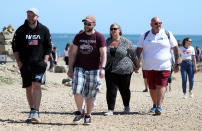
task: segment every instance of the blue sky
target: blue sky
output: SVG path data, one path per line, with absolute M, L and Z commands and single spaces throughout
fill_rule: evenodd
M 151 18 L 155 16 L 159 16 L 163 23 L 163 27 L 167 30 L 171 31 L 175 34 L 195 34 L 202 35 L 202 0 L 166 0 L 168 1 L 160 0 L 96 0 L 1 0 L 0 23 L 0 28 L 12 24 L 15 29 L 21 25 L 26 18 L 26 12 L 29 8 L 34 7 L 38 8 L 40 14 L 39 21 L 48 27 L 51 33 L 76 33 L 83 28 L 83 23 L 80 21 L 89 14 L 96 16 L 97 20 L 96 30 L 102 33 L 109 33 L 109 26 L 113 23 L 117 23 L 121 25 L 124 34 L 140 34 L 145 32 L 150 29 L 150 22 Z

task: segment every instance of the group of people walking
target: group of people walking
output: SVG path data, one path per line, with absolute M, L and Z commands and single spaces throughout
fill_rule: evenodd
M 183 47 L 180 47 L 182 59 L 182 63 L 181 64 L 179 49 L 177 45 L 177 42 L 172 33 L 162 28 L 162 23 L 159 17 L 153 17 L 151 20 L 151 30 L 148 31 L 141 35 L 136 48 L 133 45 L 128 39 L 122 36 L 122 30 L 120 25 L 116 24 L 112 24 L 109 31 L 110 37 L 105 40 L 104 36 L 96 30 L 94 29 L 96 25 L 96 18 L 92 15 L 85 17 L 82 21 L 84 25 L 84 31 L 79 32 L 75 37 L 71 46 L 71 50 L 64 52 L 66 64 L 70 66 L 69 67 L 67 74 L 72 80 L 72 88 L 77 108 L 73 122 L 76 124 L 84 119 L 84 124 L 88 125 L 91 124 L 91 116 L 98 92 L 101 88 L 101 78 L 105 77 L 106 83 L 106 98 L 108 107 L 108 111 L 103 115 L 112 115 L 115 108 L 115 106 L 117 91 L 119 90 L 122 98 L 124 107 L 123 112 L 127 113 L 130 112 L 130 97 L 131 99 L 130 84 L 131 76 L 133 72 L 137 73 L 139 72 L 141 57 L 142 59 L 142 67 L 149 89 L 152 101 L 152 105 L 150 111 L 156 115 L 160 115 L 162 111 L 163 99 L 164 99 L 168 78 L 171 72 L 171 49 L 175 57 L 174 72 L 178 72 L 180 63 L 182 67 L 181 70 L 183 77 L 183 82 L 186 82 L 186 75 L 189 74 L 190 89 L 189 91 L 191 96 L 193 85 L 193 76 L 192 72 L 196 72 L 196 64 L 193 50 L 190 44 L 191 40 L 189 37 L 183 41 Z M 17 29 L 12 44 L 13 51 L 19 68 L 21 73 L 23 84 L 23 88 L 26 88 L 27 99 L 30 107 L 30 114 L 26 122 L 40 122 L 39 115 L 39 109 L 41 98 L 41 84 L 45 82 L 43 80 L 47 64 L 49 54 L 51 53 L 51 42 L 49 30 L 43 25 L 38 22 L 39 13 L 37 9 L 32 8 L 27 11 L 27 18 L 24 24 Z M 186 96 L 186 84 L 183 84 L 183 92 Z

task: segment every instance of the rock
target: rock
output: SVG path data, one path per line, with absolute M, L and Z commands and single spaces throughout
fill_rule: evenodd
M 62 80 L 62 84 L 64 84 L 68 82 L 69 82 L 73 81 L 69 78 L 64 79 Z
M 61 66 L 57 65 L 55 68 L 55 73 L 66 73 L 67 71 L 66 66 Z
M 198 63 L 200 64 L 197 64 L 197 71 L 200 72 L 198 71 L 202 72 L 202 63 Z

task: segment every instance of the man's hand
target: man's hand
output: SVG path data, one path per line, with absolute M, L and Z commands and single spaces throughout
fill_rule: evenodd
M 21 69 L 23 64 L 21 63 L 23 62 L 18 61 L 17 64 L 19 69 Z
M 103 69 L 101 69 L 100 72 L 100 78 L 104 78 L 105 74 L 105 70 Z
M 73 73 L 74 75 L 73 70 L 68 70 L 67 74 L 69 78 L 70 77 L 72 80 L 73 78 Z

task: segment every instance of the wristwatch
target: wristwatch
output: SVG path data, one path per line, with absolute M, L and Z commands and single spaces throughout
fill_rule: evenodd
M 179 67 L 181 65 L 179 64 L 175 64 L 175 67 Z
M 105 67 L 101 67 L 101 69 L 105 70 Z

